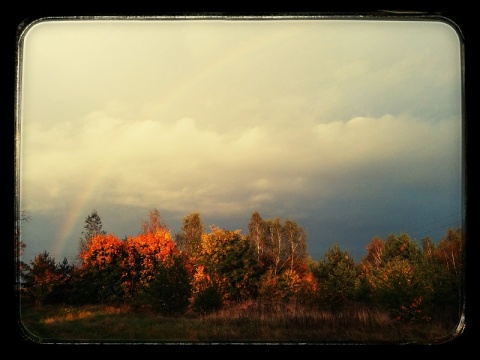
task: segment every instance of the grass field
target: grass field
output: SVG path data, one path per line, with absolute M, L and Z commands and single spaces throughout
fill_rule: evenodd
M 190 313 L 177 317 L 164 316 L 144 311 L 135 311 L 125 306 L 94 305 L 75 307 L 63 305 L 35 308 L 23 303 L 19 312 L 20 330 L 26 341 L 39 344 L 60 343 L 156 343 L 195 344 L 199 343 L 266 344 L 303 343 L 330 344 L 439 344 L 447 342 L 461 334 L 462 327 L 458 324 L 446 321 L 417 322 L 403 322 L 388 318 L 386 313 L 361 306 L 337 313 L 315 311 L 291 304 L 279 306 L 264 306 L 254 303 L 246 303 L 205 315 Z

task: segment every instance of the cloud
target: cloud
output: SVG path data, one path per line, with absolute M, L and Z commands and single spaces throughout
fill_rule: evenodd
M 105 202 L 120 205 L 151 207 L 159 203 L 172 210 L 187 212 L 193 207 L 214 213 L 234 212 L 257 205 L 277 203 L 286 197 L 296 198 L 298 202 L 314 192 L 318 197 L 333 196 L 340 191 L 354 192 L 366 182 L 389 181 L 393 184 L 408 183 L 432 186 L 445 180 L 440 171 L 452 166 L 459 157 L 460 148 L 452 139 L 452 134 L 459 131 L 452 122 L 430 123 L 407 117 L 385 115 L 379 118 L 357 117 L 345 122 L 339 121 L 314 125 L 307 119 L 286 127 L 270 122 L 254 126 L 236 127 L 236 133 L 225 133 L 199 128 L 194 118 L 182 118 L 170 123 L 149 119 L 132 120 L 110 115 L 105 110 L 89 113 L 76 127 L 66 121 L 48 129 L 32 126 L 25 129 L 25 137 L 34 141 L 37 151 L 26 148 L 24 160 L 25 207 L 49 209 L 54 202 L 67 202 L 78 192 L 86 191 L 89 181 L 99 182 L 95 185 L 96 194 Z

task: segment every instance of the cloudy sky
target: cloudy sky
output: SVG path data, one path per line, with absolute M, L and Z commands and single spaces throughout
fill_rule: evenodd
M 199 211 L 208 231 L 211 224 L 245 233 L 252 213 L 257 210 L 263 218 L 293 219 L 308 232 L 307 250 L 314 260 L 319 260 L 336 243 L 360 262 L 372 237 L 405 232 L 418 241 L 427 236 L 438 242 L 448 229 L 462 224 L 463 212 L 461 39 L 453 26 L 443 21 L 292 19 L 195 18 L 159 20 L 84 20 L 54 19 L 37 21 L 26 28 L 20 40 L 18 116 L 20 156 L 19 171 L 20 208 L 32 218 L 23 225 L 21 239 L 27 245 L 23 260 L 27 261 L 46 249 L 57 261 L 75 258 L 86 217 L 95 209 L 101 217 L 104 230 L 122 238 L 140 233 L 140 224 L 155 207 L 173 234 L 180 230 L 183 216 Z

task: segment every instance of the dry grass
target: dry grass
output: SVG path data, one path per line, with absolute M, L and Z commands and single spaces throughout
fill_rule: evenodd
M 412 343 L 431 344 L 445 341 L 457 325 L 441 322 L 419 323 L 406 323 L 392 319 L 384 312 L 363 306 L 351 307 L 344 311 L 335 313 L 316 310 L 295 304 L 269 305 L 249 301 L 205 315 L 190 313 L 180 317 L 167 317 L 152 313 L 133 311 L 125 306 L 85 306 L 79 307 L 51 306 L 38 309 L 27 307 L 22 310 L 21 322 L 27 339 L 32 342 L 48 343 L 93 342 L 108 342 L 201 343 L 309 343 L 332 344 L 344 343 L 355 344 L 397 344 Z

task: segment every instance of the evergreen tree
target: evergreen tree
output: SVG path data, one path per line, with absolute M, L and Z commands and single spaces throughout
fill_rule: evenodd
M 101 228 L 103 227 L 101 219 L 96 210 L 93 210 L 91 214 L 87 216 L 85 220 L 84 231 L 82 231 L 82 236 L 84 236 L 80 238 L 80 253 L 86 250 L 89 246 L 90 241 L 94 236 L 99 235 L 104 235 L 107 233 Z
M 323 306 L 333 311 L 341 311 L 350 303 L 355 299 L 359 283 L 355 263 L 348 251 L 342 251 L 339 246 L 336 244 L 326 252 L 324 259 L 319 261 L 317 267 L 315 267 L 313 273 L 319 283 L 321 302 Z

